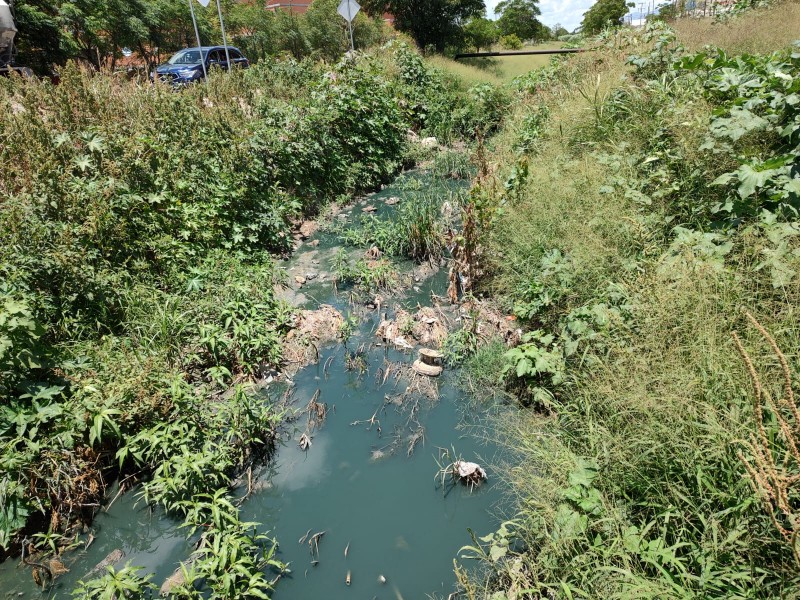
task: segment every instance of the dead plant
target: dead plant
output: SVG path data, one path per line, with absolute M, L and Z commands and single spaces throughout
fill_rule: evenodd
M 769 345 L 780 366 L 784 396 L 776 401 L 764 386 L 751 358 L 735 331 L 733 335 L 734 343 L 743 360 L 754 387 L 754 404 L 756 424 L 756 431 L 745 444 L 750 453 L 747 458 L 741 451 L 737 454 L 748 472 L 752 485 L 762 501 L 774 525 L 791 547 L 795 559 L 800 567 L 800 546 L 798 542 L 800 527 L 800 411 L 795 401 L 791 371 L 787 360 L 774 339 L 752 314 L 745 312 L 747 319 Z M 769 415 L 773 418 L 778 427 L 777 435 L 771 436 L 765 423 Z

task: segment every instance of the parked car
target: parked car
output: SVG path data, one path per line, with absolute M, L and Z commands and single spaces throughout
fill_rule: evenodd
M 159 66 L 151 73 L 151 80 L 159 79 L 177 86 L 202 80 L 207 72 L 216 67 L 228 70 L 231 66 L 246 68 L 250 65 L 249 61 L 237 48 L 228 46 L 228 53 L 232 65 L 228 65 L 225 46 L 207 46 L 199 48 L 187 48 L 176 53 L 166 63 Z M 205 73 L 203 66 L 205 62 Z

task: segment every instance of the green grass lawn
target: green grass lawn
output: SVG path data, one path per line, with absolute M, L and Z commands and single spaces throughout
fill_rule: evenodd
M 545 66 L 549 63 L 550 55 L 523 55 L 521 56 L 511 56 L 495 57 L 484 59 L 464 59 L 457 61 L 441 56 L 435 56 L 430 59 L 433 64 L 460 77 L 470 84 L 486 82 L 496 84 L 508 83 L 516 77 L 538 68 Z M 558 42 L 523 47 L 523 50 L 540 50 L 561 48 L 562 44 Z

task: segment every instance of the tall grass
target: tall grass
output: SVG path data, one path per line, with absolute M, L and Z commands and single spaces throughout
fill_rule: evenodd
M 770 8 L 758 9 L 738 17 L 720 22 L 713 19 L 677 19 L 673 25 L 678 32 L 683 43 L 692 50 L 699 50 L 706 45 L 713 45 L 731 53 L 767 53 L 789 45 L 800 37 L 800 3 L 796 0 L 778 0 Z
M 782 243 L 797 257 L 796 223 L 762 213 L 725 228 L 696 207 L 717 202 L 719 190 L 709 182 L 747 156 L 702 152 L 714 108 L 693 80 L 661 72 L 651 78 L 629 70 L 624 55 L 652 56 L 644 38 L 622 35 L 594 56 L 580 56 L 561 67 L 557 82 L 521 100 L 511 123 L 496 141 L 495 173 L 505 192 L 500 200 L 503 210 L 489 236 L 492 276 L 483 286 L 520 317 L 525 327 L 551 332 L 566 361 L 566 381 L 553 387 L 548 411 L 525 410 L 503 420 L 500 430 L 514 458 L 504 465 L 519 512 L 508 526 L 514 533 L 508 556 L 492 561 L 493 577 L 479 584 L 464 581 L 468 598 L 489 597 L 499 589 L 509 598 L 793 597 L 800 582 L 791 544 L 783 539 L 750 482 L 741 454 L 756 425 L 750 378 L 731 335 L 738 330 L 747 349 L 764 348 L 759 334 L 746 326 L 743 309 L 750 310 L 786 351 L 787 367 L 795 374 L 798 364 L 800 285 L 800 262 L 793 258 L 785 264 L 792 276 L 776 281 L 764 259 Z M 542 129 L 537 136 L 528 136 L 524 151 L 514 151 L 527 119 Z M 753 153 L 770 151 L 765 138 L 755 138 L 747 146 Z M 781 398 L 782 379 L 769 380 L 771 397 Z M 776 229 L 796 232 L 778 243 Z M 768 436 L 779 436 L 778 425 L 770 420 Z M 546 121 L 527 118 L 540 112 L 545 104 Z M 529 386 L 543 386 L 544 378 L 526 380 Z

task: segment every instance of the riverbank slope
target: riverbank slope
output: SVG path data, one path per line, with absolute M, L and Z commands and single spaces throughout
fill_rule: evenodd
M 772 9 L 797 23 L 796 1 L 708 26 L 704 43 L 729 45 L 733 27 L 739 48 L 758 48 L 762 55 L 731 54 L 711 48 L 698 52 L 681 48 L 681 34 L 660 25 L 608 35 L 592 51 L 516 80 L 520 101 L 489 154 L 497 216 L 486 232 L 482 292 L 498 298 L 527 332 L 519 346 L 496 361 L 497 346 L 480 352 L 470 361 L 478 383 L 502 380 L 505 392 L 524 408 L 500 426 L 515 459 L 506 465 L 518 512 L 502 529 L 466 552 L 490 563 L 492 576 L 481 584 L 465 583 L 467 598 L 793 597 L 797 589 L 799 473 L 797 403 L 800 285 L 799 177 L 800 133 L 800 49 L 756 25 Z

